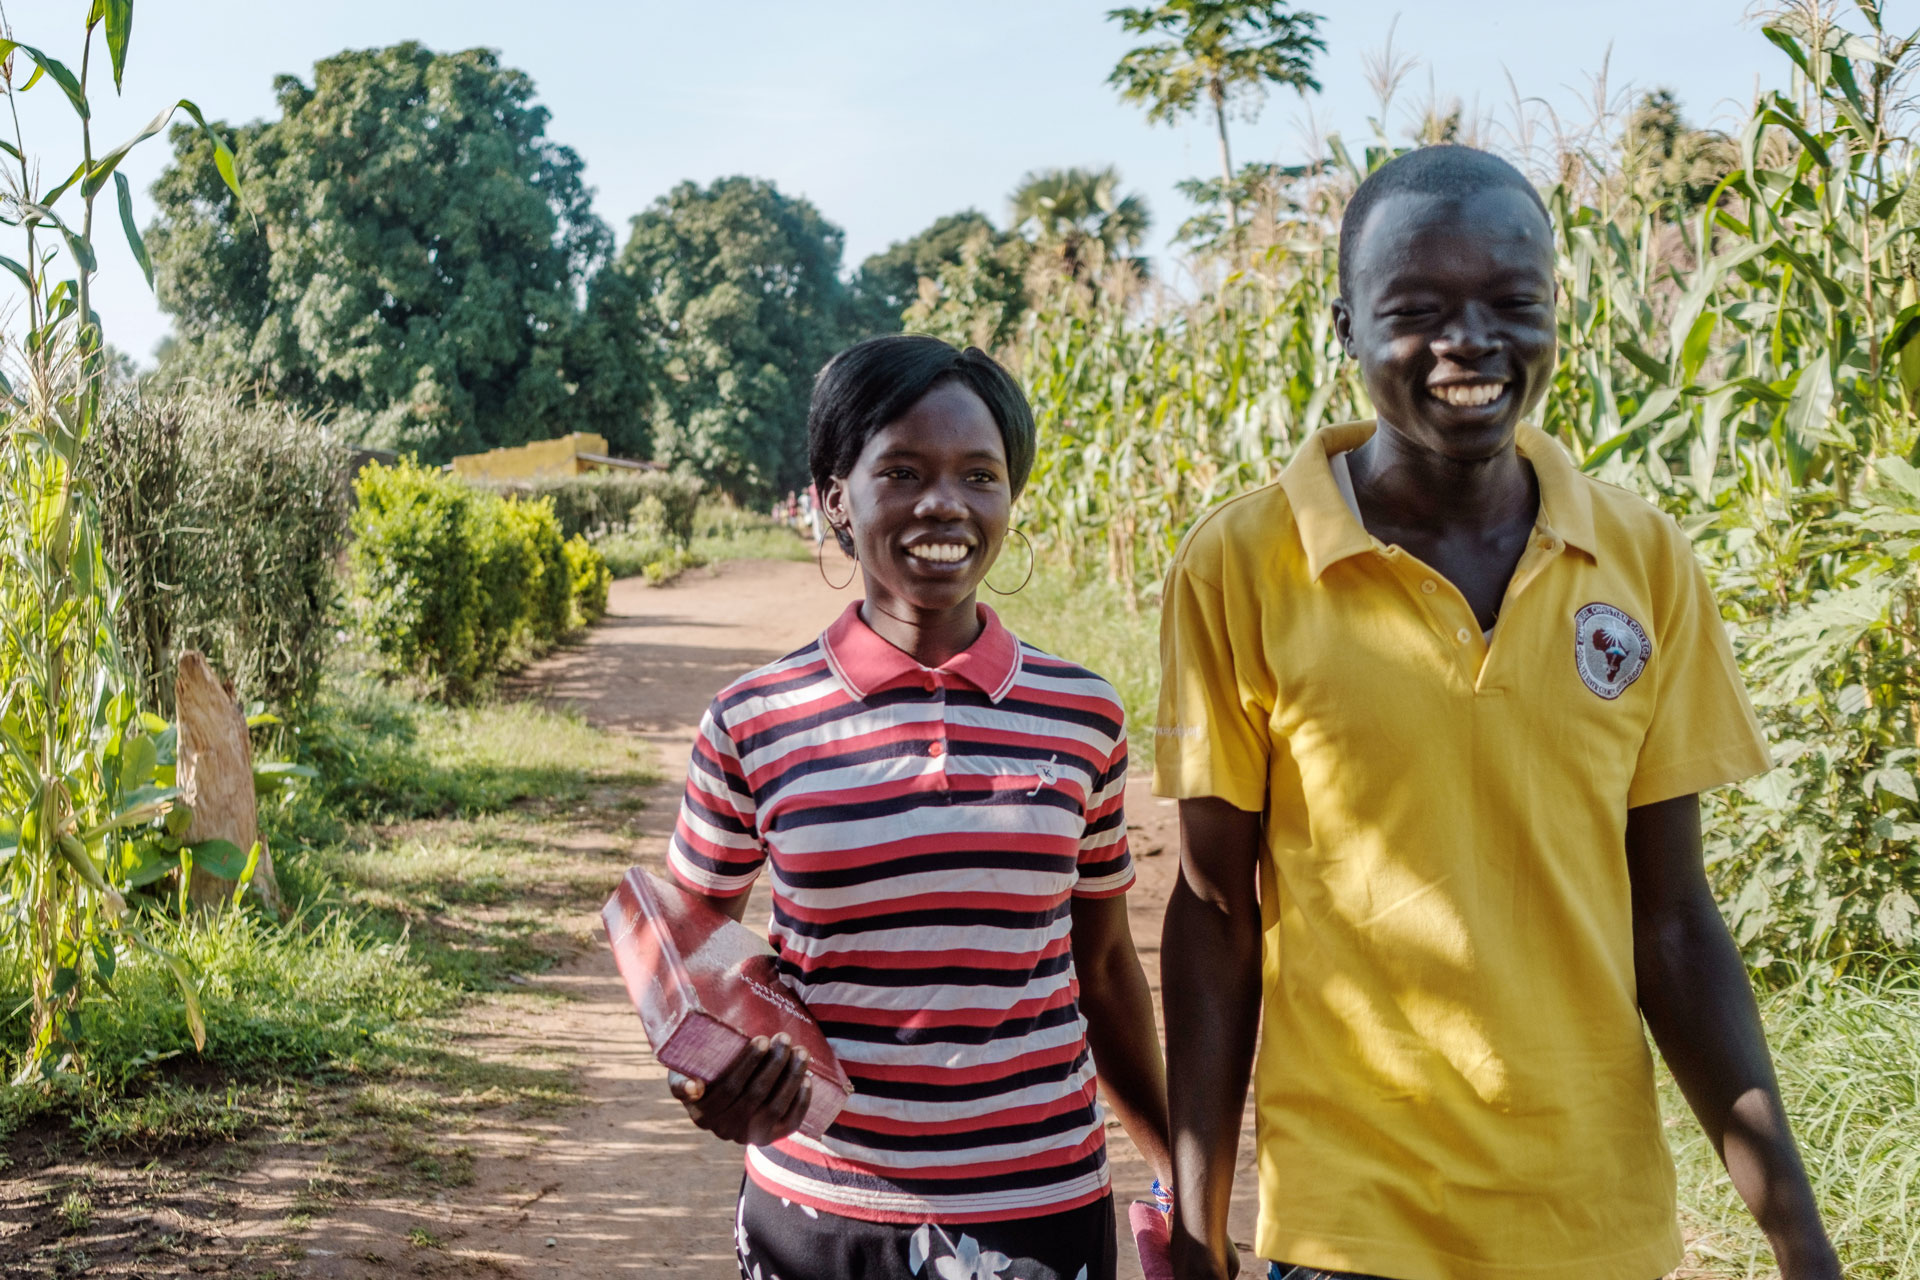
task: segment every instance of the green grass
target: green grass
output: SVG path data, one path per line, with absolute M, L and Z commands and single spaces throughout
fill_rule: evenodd
M 991 605 L 1015 634 L 1028 642 L 1098 673 L 1116 687 L 1126 711 L 1131 762 L 1136 769 L 1151 768 L 1155 706 L 1159 684 L 1158 611 L 1151 603 L 1130 610 L 1124 592 L 1103 580 L 1075 584 L 1067 571 L 1042 561 L 1026 588 L 1006 598 L 983 590 L 979 598 Z M 991 576 L 1001 587 L 1015 584 L 1022 557 L 1018 548 L 1003 557 Z
M 1783 1096 L 1830 1231 L 1852 1280 L 1913 1280 L 1920 1275 L 1920 965 L 1905 961 L 1871 978 L 1848 978 L 1826 985 L 1798 984 L 1762 995 L 1763 1011 L 1781 1080 Z M 1679 1175 L 1682 1220 L 1699 1275 L 1759 1278 L 1775 1274 L 1768 1248 L 1671 1082 L 1664 1098 Z
M 0 1144 L 23 1124 L 62 1120 L 84 1147 L 144 1150 L 233 1138 L 262 1123 L 285 1123 L 305 1105 L 287 1093 L 288 1084 L 429 1081 L 439 1110 L 516 1101 L 545 1107 L 569 1090 L 562 1071 L 484 1063 L 457 1050 L 451 1016 L 474 993 L 509 988 L 511 978 L 545 968 L 581 942 L 561 923 L 595 904 L 620 867 L 640 788 L 657 777 L 643 745 L 594 730 L 576 714 L 510 701 L 455 708 L 414 700 L 368 679 L 335 675 L 308 720 L 282 740 L 321 776 L 261 815 L 291 917 L 284 923 L 244 909 L 179 923 L 170 898 L 135 899 L 148 937 L 179 956 L 196 973 L 207 1030 L 205 1052 L 194 1050 L 173 979 L 160 962 L 134 951 L 121 955 L 112 998 L 95 999 L 81 1011 L 90 1048 L 84 1072 L 44 1087 L 0 1087 Z M 13 1076 L 26 1030 L 18 977 L 0 956 L 0 1072 Z M 430 1180 L 454 1177 L 462 1158 L 427 1143 L 414 1172 Z

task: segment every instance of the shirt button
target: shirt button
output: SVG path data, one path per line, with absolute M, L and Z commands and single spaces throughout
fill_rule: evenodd
M 931 672 L 926 672 L 923 677 L 923 687 L 928 691 L 935 691 L 939 686 L 939 681 L 937 676 Z
M 1456 639 L 1458 643 L 1464 645 L 1468 643 L 1471 637 L 1469 630 L 1465 628 L 1461 628 L 1456 633 Z
M 1431 595 L 1435 593 L 1437 589 L 1437 584 L 1433 579 L 1429 579 L 1422 582 L 1420 590 L 1425 594 Z
M 945 748 L 943 742 L 937 741 L 930 742 L 927 748 L 927 755 L 932 758 L 939 758 L 945 754 Z

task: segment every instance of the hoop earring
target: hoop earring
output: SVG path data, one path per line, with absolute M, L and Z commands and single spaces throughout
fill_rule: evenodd
M 1003 591 L 995 587 L 983 577 L 982 584 L 995 593 L 1002 596 L 1011 596 L 1017 594 L 1027 586 L 1033 577 L 1036 565 L 1034 549 L 1029 538 L 1018 527 L 1011 527 L 1009 533 L 1020 537 L 1029 552 L 1029 567 L 1026 575 L 1017 587 L 1009 591 Z
M 848 557 L 853 561 L 854 568 L 845 582 L 838 584 L 832 583 L 824 567 L 824 553 L 825 539 L 816 545 L 816 565 L 824 582 L 833 590 L 837 591 L 846 589 L 858 574 L 858 563 L 857 556 Z

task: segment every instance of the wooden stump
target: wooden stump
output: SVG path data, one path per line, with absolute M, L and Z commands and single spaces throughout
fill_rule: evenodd
M 249 731 L 231 685 L 219 679 L 200 652 L 188 650 L 180 658 L 176 688 L 178 740 L 177 779 L 184 800 L 194 814 L 185 836 L 187 843 L 224 838 L 245 852 L 259 839 Z M 188 889 L 189 900 L 197 905 L 218 905 L 231 900 L 236 883 L 195 866 Z M 251 885 L 267 908 L 278 915 L 283 911 L 269 850 L 263 844 Z

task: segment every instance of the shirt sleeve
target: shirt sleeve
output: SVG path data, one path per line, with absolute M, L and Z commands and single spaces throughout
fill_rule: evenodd
M 1718 606 L 1703 571 L 1682 540 L 1675 572 L 1677 600 L 1657 641 L 1650 674 L 1655 683 L 1655 708 L 1628 791 L 1629 808 L 1703 791 L 1769 771 L 1774 766 L 1764 735 L 1750 704 Z
M 1236 652 L 1256 657 L 1263 651 L 1253 635 L 1236 645 L 1222 588 L 1195 573 L 1184 556 L 1172 568 L 1164 595 L 1161 635 L 1162 676 L 1155 736 L 1154 792 L 1178 799 L 1216 797 L 1246 812 L 1265 810 L 1271 749 L 1270 712 L 1243 679 L 1235 661 Z
M 1075 897 L 1092 898 L 1116 896 L 1130 888 L 1135 878 L 1127 836 L 1124 805 L 1128 755 L 1124 730 L 1095 785 L 1087 806 L 1085 826 L 1078 854 L 1078 880 L 1073 891 Z
M 687 782 L 668 856 L 670 870 L 680 884 L 701 894 L 718 897 L 736 896 L 749 890 L 766 858 L 765 847 L 757 828 L 755 803 L 737 749 L 715 704 L 703 716 L 689 766 Z

